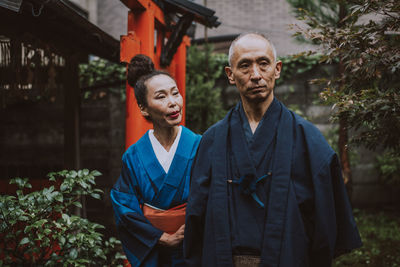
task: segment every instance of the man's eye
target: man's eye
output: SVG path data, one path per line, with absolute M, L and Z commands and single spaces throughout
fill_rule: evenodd
M 267 63 L 269 62 L 264 61 L 260 62 L 260 66 L 265 67 L 266 67 L 270 64 Z
M 245 69 L 249 67 L 249 64 L 241 64 L 240 67 L 241 69 Z

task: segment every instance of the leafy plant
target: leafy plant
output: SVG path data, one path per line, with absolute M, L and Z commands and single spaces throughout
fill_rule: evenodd
M 383 211 L 378 211 L 362 210 L 354 209 L 354 215 L 363 243 L 362 247 L 353 251 L 349 254 L 343 255 L 335 259 L 332 266 L 337 267 L 351 266 L 352 267 L 366 267 L 364 266 L 377 267 L 385 266 L 392 267 L 396 267 L 400 266 L 400 250 L 398 249 L 400 245 L 400 225 L 399 214 Z
M 15 184 L 17 188 L 16 195 L 0 195 L 0 236 L 2 240 L 0 247 L 0 265 L 9 266 L 86 266 L 90 264 L 97 266 L 109 265 L 116 266 L 122 264 L 125 257 L 118 252 L 120 242 L 114 238 L 104 241 L 99 230 L 104 228 L 103 226 L 92 222 L 73 213 L 74 209 L 82 207 L 80 200 L 81 196 L 90 196 L 99 200 L 103 191 L 95 188 L 95 177 L 101 175 L 98 171 L 90 171 L 86 169 L 77 171 L 66 171 L 48 173 L 49 180 L 52 185 L 41 190 L 26 193 L 32 187 L 27 178 L 15 178 L 10 180 L 10 184 Z
M 381 175 L 381 177 L 384 183 L 392 185 L 400 185 L 400 155 L 394 151 L 390 149 L 387 149 L 382 155 L 378 155 L 377 158 L 377 166 L 379 171 Z
M 399 93 L 400 79 L 400 28 L 400 2 L 393 0 L 376 1 L 372 0 L 358 0 L 349 2 L 353 5 L 350 10 L 349 14 L 340 21 L 341 26 L 320 23 L 313 12 L 302 10 L 303 18 L 312 28 L 299 30 L 299 34 L 303 34 L 307 39 L 314 40 L 321 44 L 325 50 L 325 55 L 321 61 L 329 63 L 338 59 L 341 67 L 340 75 L 330 79 L 321 79 L 314 81 L 324 85 L 326 89 L 320 94 L 323 100 L 336 106 L 335 119 L 342 119 L 347 122 L 347 126 L 356 130 L 356 135 L 351 139 L 354 143 L 366 145 L 369 149 L 374 149 L 380 146 L 384 148 L 391 148 L 398 156 L 400 152 L 400 140 L 397 135 L 400 130 L 400 97 Z M 373 20 L 366 21 L 366 18 L 373 18 Z
M 322 55 L 318 54 L 304 53 L 300 53 L 300 54 L 284 56 L 285 57 L 279 57 L 279 60 L 282 61 L 282 69 L 280 77 L 276 82 L 276 85 L 280 85 L 287 81 L 288 81 L 297 75 L 305 73 L 316 69 L 320 64 L 321 59 Z
M 216 86 L 216 81 L 222 76 L 224 67 L 227 65 L 227 55 L 224 54 L 212 53 L 212 47 L 208 45 L 205 45 L 202 50 L 195 46 L 189 48 L 187 59 L 187 73 L 186 80 L 187 116 L 186 120 L 188 127 L 196 132 L 202 133 L 210 126 L 224 116 L 226 112 L 222 104 L 221 97 L 221 88 Z
M 92 60 L 87 64 L 79 64 L 79 73 L 80 87 L 81 87 L 84 99 L 92 98 L 93 99 L 101 98 L 110 93 L 112 93 L 120 95 L 122 101 L 125 101 L 126 96 L 125 93 L 126 68 L 122 65 L 107 61 L 108 60 L 97 58 L 99 59 Z

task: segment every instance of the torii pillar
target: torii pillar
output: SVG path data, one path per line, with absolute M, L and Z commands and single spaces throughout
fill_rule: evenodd
M 129 63 L 132 57 L 138 54 L 144 54 L 150 57 L 153 61 L 157 69 L 163 69 L 169 72 L 175 79 L 180 92 L 184 100 L 183 115 L 183 125 L 185 122 L 185 90 L 186 68 L 186 50 L 190 43 L 189 37 L 185 35 L 176 50 L 176 52 L 167 66 L 162 66 L 162 49 L 165 49 L 165 43 L 172 34 L 166 30 L 166 25 L 163 10 L 151 0 L 121 0 L 130 10 L 128 14 L 128 35 L 121 36 L 120 61 L 125 63 Z M 126 124 L 125 147 L 126 149 L 137 141 L 152 125 L 143 118 L 138 107 L 134 94 L 133 88 L 126 83 Z M 183 21 L 184 27 L 188 26 L 188 21 Z

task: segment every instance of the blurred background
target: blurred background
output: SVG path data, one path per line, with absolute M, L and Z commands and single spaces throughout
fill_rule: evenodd
M 149 1 L 163 8 L 166 18 L 171 25 L 177 24 L 182 16 L 181 4 L 192 7 L 200 18 L 208 10 L 213 11 L 218 23 L 192 21 L 185 33 L 191 40 L 186 55 L 186 126 L 200 134 L 219 119 L 238 101 L 238 94 L 235 87 L 229 85 L 222 68 L 227 64 L 227 53 L 231 42 L 242 32 L 257 32 L 266 35 L 275 45 L 279 58 L 283 63 L 283 70 L 275 90 L 276 97 L 291 109 L 315 124 L 340 156 L 345 181 L 364 244 L 363 248 L 337 259 L 334 266 L 400 266 L 400 201 L 400 144 L 398 134 L 400 130 L 399 72 L 400 66 L 400 4 L 396 1 L 378 1 L 257 0 L 245 1 L 233 0 L 159 1 Z M 19 0 L 14 1 L 0 0 L 0 190 L 3 195 L 15 195 L 16 187 L 8 184 L 9 179 L 16 177 L 28 177 L 35 191 L 48 186 L 46 175 L 50 172 L 72 169 L 98 170 L 103 175 L 96 177 L 96 186 L 104 192 L 99 200 L 87 196 L 81 199 L 82 208 L 75 211 L 79 216 L 105 226 L 101 231 L 106 237 L 117 236 L 109 196 L 109 192 L 120 173 L 122 155 L 125 150 L 126 95 L 125 64 L 120 63 L 120 36 L 128 34 L 128 7 L 132 1 L 106 0 Z M 198 5 L 190 6 L 186 2 L 192 2 Z

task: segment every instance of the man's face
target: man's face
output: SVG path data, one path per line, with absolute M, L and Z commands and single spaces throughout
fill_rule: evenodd
M 231 66 L 225 68 L 230 84 L 234 85 L 238 88 L 242 101 L 253 102 L 262 102 L 268 99 L 272 102 L 273 96 L 273 89 L 275 85 L 275 80 L 279 78 L 282 64 L 281 62 L 275 62 L 272 48 L 269 42 L 260 36 L 251 34 L 245 36 L 238 40 L 234 46 L 231 61 Z

